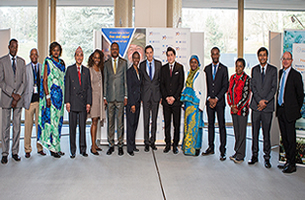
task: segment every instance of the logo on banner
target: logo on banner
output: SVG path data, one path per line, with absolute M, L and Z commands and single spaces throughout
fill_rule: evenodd
M 133 28 L 124 28 L 120 29 L 116 28 L 103 28 L 102 31 L 104 37 L 111 43 L 115 42 L 119 44 L 119 52 L 120 56 L 123 56 L 126 50 L 131 39 L 133 33 L 135 29 Z

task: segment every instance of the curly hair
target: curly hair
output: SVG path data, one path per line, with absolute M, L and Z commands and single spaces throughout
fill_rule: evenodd
M 49 47 L 49 56 L 52 56 L 52 51 L 58 46 L 60 51 L 59 56 L 61 56 L 62 52 L 62 48 L 60 44 L 56 42 L 52 42 Z
M 103 71 L 104 65 L 104 55 L 102 51 L 98 49 L 96 49 L 89 57 L 88 62 L 88 66 L 89 68 L 94 66 L 94 62 L 93 58 L 95 53 L 98 53 L 100 56 L 100 61 L 98 65 L 98 67 L 99 67 L 101 71 Z

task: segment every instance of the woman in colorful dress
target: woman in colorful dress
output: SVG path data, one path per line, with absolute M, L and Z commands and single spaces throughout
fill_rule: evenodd
M 102 151 L 102 149 L 97 146 L 96 141 L 96 137 L 98 121 L 99 119 L 100 121 L 101 126 L 103 126 L 106 117 L 103 96 L 103 74 L 104 60 L 104 56 L 103 52 L 97 49 L 90 55 L 90 56 L 88 60 L 88 65 L 90 73 L 91 78 L 92 96 L 92 104 L 91 109 L 87 117 L 92 119 L 91 130 L 91 134 L 92 144 L 90 152 L 94 155 L 98 155 L 100 154 L 96 151 Z
M 50 43 L 49 52 L 49 56 L 44 61 L 41 74 L 40 90 L 39 113 L 38 141 L 46 148 L 50 150 L 51 156 L 56 158 L 60 158 L 64 154 L 61 150 L 60 144 L 61 132 L 63 122 L 64 106 L 65 79 L 65 65 L 64 61 L 60 59 L 62 51 L 61 45 L 56 42 Z
M 249 111 L 250 89 L 250 77 L 244 72 L 245 64 L 245 60 L 241 58 L 238 58 L 235 63 L 235 67 L 236 73 L 232 75 L 229 82 L 229 86 L 227 96 L 227 100 L 229 105 L 231 109 L 235 139 L 235 148 L 234 146 L 235 154 L 231 156 L 230 155 L 230 159 L 236 163 L 240 163 L 244 161 L 246 144 L 246 134 L 247 122 Z
M 204 125 L 203 118 L 203 111 L 205 106 L 207 93 L 206 90 L 206 77 L 204 71 L 200 69 L 200 64 L 199 59 L 196 55 L 192 55 L 190 59 L 190 69 L 187 75 L 186 83 L 181 96 L 181 100 L 183 103 L 185 113 L 184 120 L 184 136 L 182 146 L 183 153 L 186 155 L 199 156 L 202 143 L 202 133 Z

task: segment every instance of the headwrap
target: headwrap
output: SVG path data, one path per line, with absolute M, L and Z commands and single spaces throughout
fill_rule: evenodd
M 79 45 L 75 52 L 75 54 L 79 53 L 83 53 L 83 51 L 81 47 Z
M 189 63 L 194 57 L 196 59 L 198 63 L 198 67 L 202 66 L 201 65 L 199 61 L 199 59 L 197 55 L 192 55 L 190 58 Z

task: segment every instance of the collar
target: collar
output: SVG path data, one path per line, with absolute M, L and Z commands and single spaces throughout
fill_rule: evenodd
M 13 57 L 14 59 L 15 57 L 15 61 L 17 59 L 17 55 L 14 57 L 9 53 L 10 59 L 11 61 Z
M 171 65 L 174 67 L 176 62 L 177 61 L 175 61 L 171 64 L 169 62 L 169 68 L 170 66 Z
M 154 61 L 154 57 L 151 62 L 146 59 L 146 64 L 149 65 L 149 63 L 152 63 L 153 65 Z
M 264 72 L 266 72 L 268 64 L 267 62 L 266 65 L 264 67 Z M 262 71 L 262 67 L 263 68 L 261 64 L 260 65 L 260 71 Z
M 289 73 L 291 69 L 291 65 L 289 68 L 285 70 L 284 68 L 283 71 L 283 72 L 286 71 L 284 72 Z
M 216 67 L 217 69 L 220 63 L 219 61 L 216 65 Z M 213 68 L 215 64 L 212 62 L 212 66 Z
M 119 59 L 119 56 L 115 58 L 116 60 L 117 63 Z M 114 58 L 112 57 L 111 56 L 112 62 L 114 62 Z

